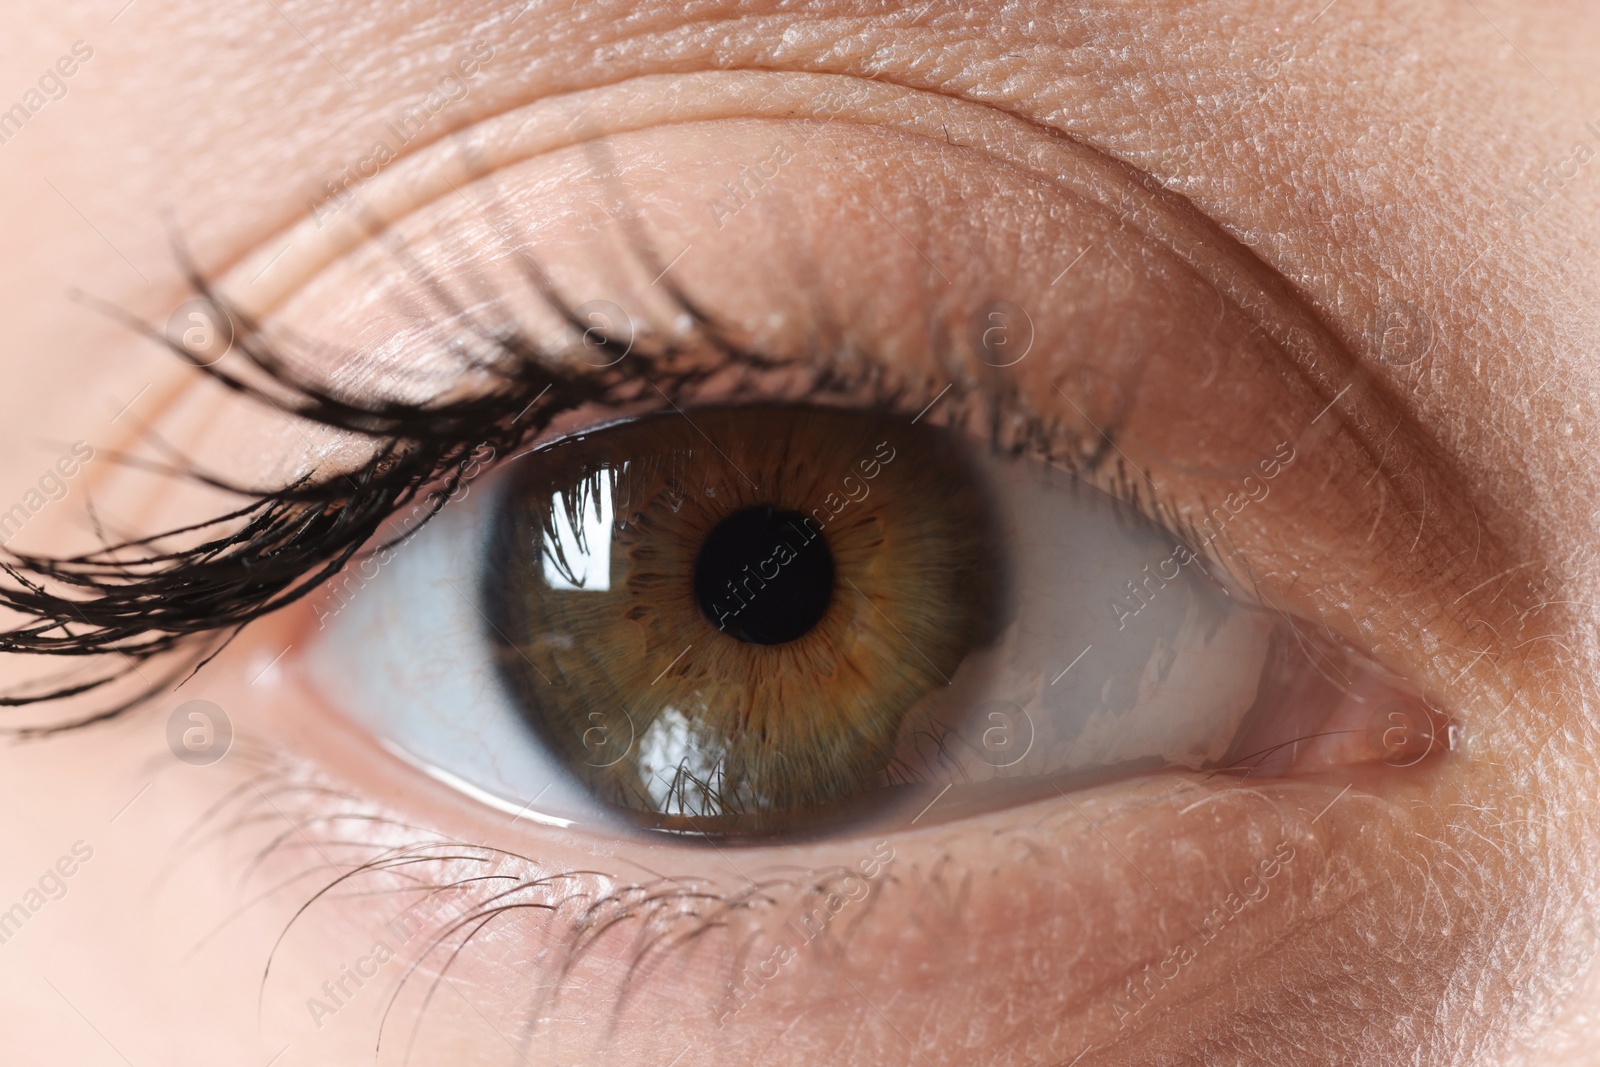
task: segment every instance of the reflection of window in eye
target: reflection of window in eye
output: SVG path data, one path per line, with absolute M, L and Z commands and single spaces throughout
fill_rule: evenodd
M 259 995 L 301 1049 L 359 1030 L 426 1063 L 476 1046 L 454 1011 L 495 1048 L 577 1062 L 895 1062 L 1165 1062 L 1270 1048 L 1277 1063 L 1382 1045 L 1381 1063 L 1449 1043 L 1371 1025 L 1356 989 L 1406 987 L 1424 1018 L 1491 926 L 1467 881 L 1506 839 L 1459 740 L 1494 721 L 1470 695 L 1515 634 L 1548 652 L 1549 575 L 1497 585 L 1527 562 L 1408 413 L 1439 390 L 1445 329 L 1422 360 L 1386 325 L 1375 348 L 1396 374 L 1358 371 L 1344 331 L 1185 203 L 1088 150 L 960 103 L 875 84 L 826 97 L 787 75 L 752 74 L 734 109 L 683 104 L 722 76 L 690 76 L 678 102 L 633 86 L 618 129 L 581 130 L 577 144 L 532 143 L 574 123 L 488 122 L 466 160 L 419 144 L 283 244 L 276 241 L 210 292 L 232 312 L 239 346 L 210 367 L 270 406 L 195 389 L 160 424 L 241 485 L 280 484 L 284 468 L 315 473 L 223 522 L 159 542 L 170 558 L 133 544 L 60 564 L 24 559 L 9 602 L 42 622 L 12 634 L 18 648 L 74 655 L 107 684 L 40 709 L 46 723 L 116 711 L 153 676 L 268 613 L 198 676 L 256 682 L 237 705 L 312 709 L 299 744 L 319 773 L 293 769 L 216 816 L 234 835 L 270 823 L 245 885 L 336 883 L 289 926 Z M 273 478 L 185 421 L 209 405 L 233 426 L 270 427 L 289 445 Z M 1300 78 L 1319 54 L 1301 40 L 1262 51 L 1261 79 Z M 861 447 L 894 440 L 893 457 L 861 469 Z M 1415 326 L 1411 303 L 1368 317 Z M 848 100 L 873 93 L 873 126 Z

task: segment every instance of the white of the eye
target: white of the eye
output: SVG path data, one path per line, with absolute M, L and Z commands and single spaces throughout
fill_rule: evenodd
M 981 688 L 966 686 L 975 707 L 1000 698 L 1021 709 L 1025 723 L 970 721 L 960 731 L 970 751 L 953 748 L 957 762 L 979 778 L 1084 772 L 1142 761 L 1196 768 L 1223 757 L 1254 702 L 1274 623 L 1266 614 L 1233 598 L 1194 561 L 1163 579 L 1160 564 L 1174 556 L 1175 539 L 1135 516 L 1111 498 L 1039 463 L 992 459 L 984 462 L 1006 535 L 1014 577 L 1014 620 L 998 649 L 972 666 L 983 673 Z M 1027 753 L 1019 756 L 992 743 L 997 732 L 1009 743 L 1018 732 Z M 1137 586 L 1145 600 L 1130 592 L 1129 582 Z
M 487 636 L 489 623 L 479 606 L 483 562 L 500 486 L 491 486 L 451 503 L 410 541 L 398 547 L 389 563 L 368 581 L 359 568 L 331 585 L 329 599 L 319 612 L 325 628 L 306 658 L 311 678 L 339 709 L 373 733 L 387 748 L 439 780 L 531 821 L 559 824 L 576 821 L 591 825 L 616 821 L 532 734 L 501 680 Z

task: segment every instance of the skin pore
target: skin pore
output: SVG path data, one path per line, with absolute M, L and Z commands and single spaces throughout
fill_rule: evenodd
M 961 293 L 992 274 L 1039 306 L 1080 247 L 1110 247 L 1130 232 L 1030 185 L 1041 172 L 1122 175 L 1100 189 L 1146 234 L 1170 213 L 1174 255 L 1216 247 L 1207 278 L 1281 278 L 1270 305 L 1309 309 L 1327 333 L 1299 350 L 1329 389 L 1277 385 L 1193 425 L 1322 427 L 1230 534 L 1251 575 L 1298 613 L 1367 648 L 1457 712 L 1471 743 L 1413 774 L 1373 764 L 1257 781 L 1162 777 L 864 836 L 720 852 L 628 843 L 513 819 L 409 768 L 329 709 L 294 660 L 318 630 L 308 605 L 253 625 L 176 698 L 82 733 L 0 749 L 0 796 L 10 811 L 0 909 L 72 866 L 0 953 L 0 1028 L 9 1063 L 267 1064 L 367 1063 L 401 972 L 468 899 L 448 892 L 396 927 L 401 887 L 497 878 L 524 903 L 457 958 L 423 1010 L 424 980 L 395 998 L 376 1061 L 472 1063 L 1065 1065 L 1227 1063 L 1590 1064 L 1598 1026 L 1594 715 L 1600 611 L 1594 565 L 1600 184 L 1575 142 L 1600 147 L 1600 95 L 1586 76 L 1600 17 L 1579 5 L 1177 4 L 735 4 L 421 2 L 217 5 L 139 0 L 24 7 L 0 45 L 0 102 L 18 99 L 79 40 L 93 49 L 65 89 L 0 147 L 5 392 L 0 397 L 0 501 L 20 499 L 77 439 L 110 454 L 160 414 L 190 455 L 268 485 L 296 472 L 309 443 L 272 413 L 186 403 L 194 372 L 72 296 L 86 292 L 158 324 L 188 295 L 170 237 L 249 306 L 324 336 L 385 283 L 359 247 L 370 219 L 329 194 L 394 147 L 361 197 L 440 270 L 456 247 L 487 247 L 497 221 L 534 229 L 552 270 L 579 292 L 620 256 L 595 253 L 586 205 L 611 189 L 570 146 L 610 136 L 615 175 L 634 202 L 668 204 L 648 225 L 665 252 L 700 242 L 679 284 L 747 318 L 774 301 L 791 313 L 767 339 L 790 342 L 805 309 L 785 247 L 836 275 L 835 309 L 894 359 L 915 360 L 923 257 L 949 268 Z M 27 526 L 28 546 L 77 545 L 88 491 L 118 525 L 149 532 L 219 511 L 220 497 L 177 486 L 156 495 L 121 487 L 99 458 Z M 176 764 L 166 746 L 167 712 L 192 695 L 228 709 L 237 748 L 210 768 Z M 1178 290 L 1148 289 L 1132 243 L 1085 259 L 1073 293 L 1119 288 L 1119 314 L 1188 307 Z M 810 137 L 781 167 L 787 190 L 725 218 L 702 204 L 740 161 L 768 162 L 774 136 Z M 1123 446 L 1174 456 L 1183 385 L 1172 377 L 1167 408 Z M 392 847 L 414 864 L 355 877 L 285 927 L 314 892 Z M 496 130 L 464 171 L 443 166 L 452 131 Z M 1242 333 L 1216 342 L 1219 374 L 1261 357 Z M 785 924 L 834 899 L 825 940 Z M 422 123 L 413 109 L 455 71 L 448 99 Z M 1192 339 L 1178 331 L 1155 348 L 1180 370 Z M 1193 934 L 1193 958 L 1172 949 L 1228 899 L 1228 920 Z M 1024 395 L 1050 394 L 1037 361 L 1017 370 Z M 1040 329 L 1104 328 L 1067 310 Z M 1026 202 L 1049 222 L 1008 223 L 1008 206 Z M 1270 456 L 1244 430 L 1218 447 Z M 650 931 L 686 945 L 641 956 Z M 438 195 L 442 172 L 480 196 Z M 472 240 L 428 245 L 430 227 Z

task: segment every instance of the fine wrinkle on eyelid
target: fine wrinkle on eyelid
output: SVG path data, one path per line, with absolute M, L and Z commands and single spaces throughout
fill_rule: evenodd
M 540 99 L 460 129 L 400 157 L 360 189 L 360 211 L 344 212 L 329 221 L 308 219 L 243 259 L 218 286 L 257 318 L 269 314 L 303 282 L 405 215 L 443 197 L 458 193 L 497 170 L 555 150 L 645 128 L 717 118 L 823 119 L 884 126 L 947 142 L 952 119 L 968 137 L 983 137 L 982 152 L 1111 209 L 1183 262 L 1256 321 L 1321 396 L 1332 399 L 1359 377 L 1368 379 L 1339 413 L 1376 468 L 1383 471 L 1382 441 L 1393 433 L 1383 412 L 1374 412 L 1370 376 L 1360 375 L 1360 364 L 1283 278 L 1185 198 L 1166 189 L 1148 173 L 1073 136 L 1014 111 L 952 93 L 845 75 L 716 70 L 683 74 L 637 76 L 606 85 Z M 1407 507 L 1421 507 L 1408 482 L 1391 487 Z M 837 104 L 842 87 L 857 98 Z M 701 95 L 655 89 L 681 90 L 686 83 Z M 963 118 L 974 118 L 976 127 L 958 125 Z

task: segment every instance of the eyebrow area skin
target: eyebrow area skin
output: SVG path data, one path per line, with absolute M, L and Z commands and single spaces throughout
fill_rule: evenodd
M 1485 530 L 1524 556 L 1554 605 L 1513 632 L 1485 622 L 1473 647 L 1426 647 L 1427 619 L 1407 615 L 1403 590 L 1379 617 L 1396 629 L 1415 628 L 1415 662 L 1503 709 L 1474 736 L 1495 809 L 1460 814 L 1489 835 L 1469 854 L 1372 857 L 1371 879 L 1405 881 L 1417 904 L 1411 950 L 1352 956 L 1349 984 L 1329 984 L 1319 1004 L 1252 1003 L 1223 1035 L 1197 1026 L 1193 1046 L 1148 1046 L 1143 1060 L 1101 1048 L 1081 1063 L 1162 1062 L 1339 1062 L 1341 1049 L 1420 1048 L 1421 1063 L 1599 1064 L 1593 952 L 1568 976 L 1559 960 L 1599 915 L 1594 711 L 1600 690 L 1600 591 L 1595 588 L 1600 309 L 1600 170 L 1573 162 L 1574 141 L 1600 149 L 1600 91 L 1587 69 L 1600 44 L 1600 13 L 1563 5 L 1388 5 L 1372 0 L 1321 3 L 936 4 L 542 3 L 430 0 L 393 11 L 352 0 L 216 6 L 181 0 L 139 0 L 121 13 L 85 2 L 28 8 L 0 45 L 0 101 L 18 94 L 81 39 L 94 49 L 66 91 L 0 147 L 0 336 L 8 388 L 0 396 L 0 500 L 16 499 L 40 473 L 40 440 L 115 440 L 140 403 L 182 377 L 171 360 L 73 302 L 72 291 L 90 292 L 159 321 L 185 294 L 170 247 L 174 223 L 200 263 L 218 270 L 260 254 L 306 214 L 480 40 L 494 45 L 464 94 L 415 131 L 407 152 L 534 100 L 643 75 L 715 70 L 846 74 L 966 99 L 1056 130 L 1140 169 L 1190 201 L 1283 276 L 1383 384 L 1407 419 L 1450 461 Z M 166 860 L 161 850 L 192 822 L 202 788 L 175 768 L 152 777 L 123 753 L 160 730 L 159 716 L 42 746 L 0 749 L 0 801 L 23 816 L 0 872 L 19 891 L 80 837 L 98 849 L 62 910 L 126 912 L 125 893 Z M 62 917 L 62 928 L 0 946 L 0 999 L 16 1049 L 73 1063 L 125 1046 L 137 1064 L 141 1029 L 192 1026 L 197 1048 L 244 1049 L 239 1019 L 128 989 L 112 967 L 61 965 L 63 943 L 135 970 L 136 951 Z M 461 1030 L 485 1056 L 511 1054 L 457 1001 L 433 1025 Z M 254 988 L 261 946 L 241 938 L 219 986 Z M 1428 355 L 1416 364 L 1384 361 L 1391 329 L 1424 332 Z M 1482 619 L 1500 619 L 1493 583 L 1465 600 Z M 872 1062 L 944 1062 L 890 1042 Z M 220 898 L 229 872 L 192 874 L 196 894 Z M 1437 951 L 1432 939 L 1470 938 L 1471 953 Z M 457 810 L 439 819 L 471 835 L 471 818 Z M 861 1031 L 893 1033 L 863 1008 Z

